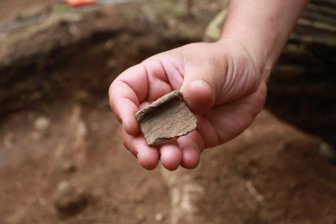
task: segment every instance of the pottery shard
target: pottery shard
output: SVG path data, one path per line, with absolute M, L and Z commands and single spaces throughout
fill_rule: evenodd
M 195 129 L 197 125 L 197 121 L 196 118 L 187 106 L 184 101 L 182 95 L 179 91 L 174 91 L 165 95 L 137 113 L 136 116 L 137 121 L 140 123 L 141 130 L 146 140 L 147 144 L 151 146 L 155 146 L 161 144 L 163 141 L 171 139 L 175 137 L 186 135 Z

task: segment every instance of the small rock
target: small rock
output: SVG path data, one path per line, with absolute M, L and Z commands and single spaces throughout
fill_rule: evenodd
M 163 221 L 163 217 L 164 218 L 162 213 L 156 213 L 155 215 L 155 219 L 158 223 L 159 222 Z
M 47 117 L 41 116 L 42 117 L 37 117 L 39 118 L 35 119 L 34 124 L 35 129 L 40 130 L 38 131 L 43 131 L 47 129 L 50 125 L 50 121 Z
M 115 41 L 112 39 L 108 40 L 104 45 L 104 49 L 107 50 L 111 50 L 115 45 Z
M 80 212 L 81 211 L 86 207 L 88 203 L 88 199 L 87 194 L 86 194 L 81 190 L 76 187 L 67 181 L 63 181 L 58 184 L 58 185 L 56 190 L 54 194 L 54 204 L 56 209 L 59 214 L 66 215 L 73 215 Z
M 69 173 L 74 173 L 77 169 L 76 165 L 73 162 L 69 161 L 65 161 L 61 164 L 61 168 L 64 172 Z

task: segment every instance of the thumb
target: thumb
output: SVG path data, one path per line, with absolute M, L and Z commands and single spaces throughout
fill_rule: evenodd
M 202 114 L 210 110 L 212 107 L 214 103 L 215 98 L 215 94 L 214 87 L 211 86 L 206 80 L 200 79 L 193 80 L 187 81 L 186 79 L 180 90 L 182 94 L 185 101 L 192 111 L 197 113 Z

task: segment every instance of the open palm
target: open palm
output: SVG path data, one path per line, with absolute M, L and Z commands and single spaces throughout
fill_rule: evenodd
M 215 43 L 195 43 L 156 55 L 128 69 L 115 79 L 109 90 L 110 104 L 112 109 L 122 126 L 122 138 L 127 149 L 138 158 L 140 164 L 147 169 L 154 169 L 160 160 L 164 167 L 170 170 L 174 170 L 180 165 L 186 168 L 195 168 L 200 160 L 200 155 L 203 149 L 222 144 L 237 136 L 249 126 L 263 106 L 266 94 L 265 80 L 262 78 L 259 70 L 244 47 L 230 40 L 223 40 Z M 158 147 L 151 147 L 147 145 L 144 138 L 140 132 L 140 128 L 135 118 L 135 113 L 140 109 L 164 95 L 176 89 L 180 90 L 187 104 L 196 115 L 198 120 L 197 129 L 187 135 Z

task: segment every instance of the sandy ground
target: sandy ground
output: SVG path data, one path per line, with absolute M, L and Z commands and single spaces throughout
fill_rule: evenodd
M 238 138 L 227 144 L 204 152 L 200 167 L 193 171 L 181 169 L 174 172 L 163 171 L 160 167 L 154 171 L 145 171 L 137 164 L 135 159 L 127 152 L 120 141 L 117 124 L 107 105 L 106 99 L 96 99 L 86 96 L 84 103 L 75 99 L 50 106 L 46 106 L 43 111 L 18 114 L 9 118 L 0 129 L 1 148 L 0 175 L 2 181 L 0 188 L 2 202 L 0 208 L 2 223 L 166 223 L 334 223 L 336 219 L 334 211 L 336 204 L 335 182 L 336 178 L 335 168 L 319 158 L 317 151 L 319 141 L 296 130 L 278 121 L 266 112 L 262 113 L 251 127 Z M 79 196 L 75 193 L 63 196 L 62 185 L 73 185 L 76 192 L 83 192 L 83 196 Z M 59 209 L 58 203 L 66 209 Z M 70 204 L 75 203 L 75 210 Z

